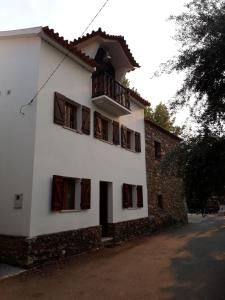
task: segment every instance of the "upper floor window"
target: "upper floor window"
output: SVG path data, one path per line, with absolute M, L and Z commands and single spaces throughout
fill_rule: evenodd
M 99 113 L 95 111 L 94 116 L 94 136 L 99 139 L 106 141 L 107 141 L 116 145 L 120 144 L 119 143 L 119 123 L 115 121 L 113 121 L 105 117 Z
M 61 125 L 67 128 L 73 129 L 88 135 L 90 134 L 90 110 L 87 106 L 82 106 L 79 104 L 56 92 L 55 91 L 54 104 L 54 122 L 59 125 Z
M 73 129 L 77 129 L 77 115 L 78 107 L 74 104 L 73 106 L 71 103 L 65 102 L 65 120 L 64 124 L 66 128 L 67 127 Z
M 129 129 L 124 126 L 121 126 L 121 146 L 124 148 L 132 150 L 137 152 L 141 152 L 141 137 L 140 133 L 136 132 L 133 131 Z
M 161 159 L 162 154 L 161 151 L 161 143 L 160 143 L 156 141 L 154 141 L 154 145 L 155 155 L 155 159 Z

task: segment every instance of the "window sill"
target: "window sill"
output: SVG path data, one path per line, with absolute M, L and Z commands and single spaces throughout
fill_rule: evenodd
M 113 142 L 102 139 L 95 137 L 96 139 L 105 143 L 116 146 L 120 146 L 113 143 Z
M 82 133 L 81 129 L 73 129 L 69 127 L 65 126 L 62 126 L 63 128 L 76 133 L 81 134 L 82 134 Z
M 79 212 L 83 211 L 80 209 L 72 209 L 68 210 L 61 210 L 58 212 L 63 213 L 68 213 Z
M 131 208 L 127 208 L 127 210 L 137 210 L 143 207 L 129 207 Z
M 135 153 L 142 153 L 140 152 L 136 152 L 135 150 L 124 147 L 121 146 L 121 148 L 130 152 Z

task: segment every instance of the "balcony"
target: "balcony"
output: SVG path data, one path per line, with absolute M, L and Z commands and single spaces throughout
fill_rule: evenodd
M 92 100 L 98 107 L 107 112 L 116 116 L 119 116 L 131 114 L 130 103 L 130 94 L 128 89 L 124 87 L 119 83 L 114 80 L 110 75 L 105 73 L 103 74 L 93 74 L 92 79 Z

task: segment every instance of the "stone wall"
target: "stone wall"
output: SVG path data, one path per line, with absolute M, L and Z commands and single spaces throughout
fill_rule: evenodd
M 59 259 L 68 256 L 79 254 L 95 248 L 99 247 L 101 243 L 101 226 L 92 227 L 83 229 L 75 230 L 40 236 L 32 238 L 19 237 L 15 237 L 0 235 L 0 262 L 8 263 L 25 267 L 29 267 L 49 261 Z
M 126 240 L 139 236 L 142 236 L 150 233 L 151 231 L 150 225 L 149 218 L 140 218 L 142 219 L 138 219 L 108 224 L 108 229 L 109 235 L 113 237 L 115 242 Z
M 146 156 L 147 181 L 148 195 L 148 200 L 149 216 L 154 219 L 155 228 L 157 229 L 179 223 L 187 223 L 187 215 L 185 210 L 184 197 L 182 186 L 182 181 L 178 178 L 163 174 L 160 170 L 160 164 L 164 157 L 176 144 L 180 142 L 180 138 L 162 128 L 151 121 L 145 120 Z M 154 143 L 155 141 L 161 144 L 162 159 L 155 159 L 155 150 Z M 163 208 L 158 207 L 158 194 L 162 197 Z

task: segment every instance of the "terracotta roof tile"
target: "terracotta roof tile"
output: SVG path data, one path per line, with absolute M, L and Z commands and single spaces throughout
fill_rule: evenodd
M 71 53 L 78 57 L 80 59 L 87 64 L 92 67 L 96 67 L 96 65 L 97 65 L 95 61 L 81 51 L 69 43 L 67 39 L 66 41 L 63 37 L 59 36 L 59 34 L 52 29 L 51 29 L 47 26 L 42 28 L 43 32 L 50 38 L 62 46 L 66 49 Z
M 93 38 L 91 37 L 99 36 L 105 39 L 109 39 L 111 40 L 118 41 L 120 44 L 125 53 L 133 67 L 140 67 L 140 66 L 136 61 L 133 56 L 123 36 L 110 35 L 103 31 L 102 30 L 100 27 L 97 31 L 92 31 L 91 33 L 74 40 L 71 44 L 75 46 L 87 40 Z
M 137 93 L 133 90 L 128 88 L 129 91 L 131 96 L 140 103 L 145 106 L 150 106 L 150 103 L 146 100 L 143 98 Z

